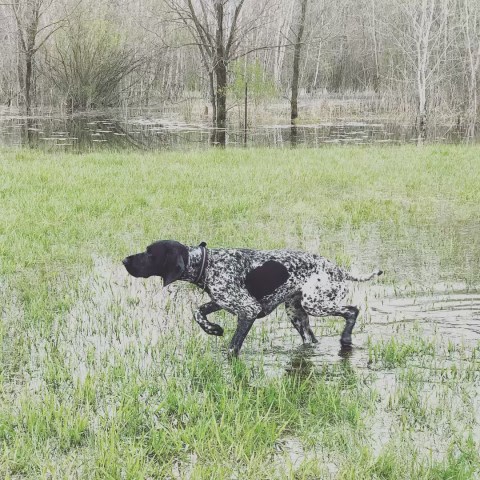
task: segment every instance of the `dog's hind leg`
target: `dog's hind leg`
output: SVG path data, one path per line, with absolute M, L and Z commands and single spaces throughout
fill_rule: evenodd
M 194 314 L 195 320 L 206 333 L 210 335 L 221 336 L 223 335 L 223 328 L 216 324 L 212 323 L 207 320 L 207 315 L 214 312 L 218 311 L 223 308 L 214 302 L 208 302 L 208 303 L 201 305 L 198 310 Z
M 316 317 L 333 316 L 340 316 L 344 318 L 346 323 L 340 339 L 342 346 L 351 346 L 352 340 L 351 336 L 359 311 L 357 307 L 348 305 L 344 306 L 340 304 L 346 295 L 347 291 L 346 285 L 341 282 L 331 282 L 326 274 L 319 274 L 311 278 L 302 288 L 301 307 L 309 314 Z
M 310 300 L 303 298 L 302 301 L 302 306 L 307 313 L 313 316 L 321 317 L 328 316 L 340 316 L 344 318 L 346 323 L 343 332 L 342 331 L 340 342 L 342 346 L 347 347 L 352 346 L 352 333 L 359 311 L 357 307 L 353 306 L 337 306 L 329 304 L 313 304 Z
M 290 299 L 285 302 L 285 309 L 287 316 L 293 325 L 300 335 L 302 339 L 303 343 L 308 343 L 307 334 L 311 343 L 318 343 L 318 341 L 314 335 L 311 329 L 309 321 L 308 315 L 302 307 L 301 302 L 301 296 L 299 295 Z
M 351 334 L 356 322 L 359 313 L 359 309 L 354 306 L 345 306 L 340 308 L 335 315 L 345 317 L 346 324 L 341 336 L 340 343 L 341 341 L 342 346 L 347 347 L 351 346 L 352 342 Z

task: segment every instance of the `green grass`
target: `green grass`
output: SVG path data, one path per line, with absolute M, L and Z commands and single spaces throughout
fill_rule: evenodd
M 364 271 L 381 266 L 380 292 L 366 291 L 361 309 L 386 296 L 428 291 L 458 283 L 475 292 L 480 284 L 480 176 L 479 147 L 464 146 L 386 147 L 278 150 L 260 149 L 157 153 L 48 154 L 29 150 L 0 150 L 0 449 L 0 478 L 209 478 L 470 479 L 480 474 L 479 445 L 479 378 L 478 349 L 423 331 L 424 323 L 406 331 L 404 324 L 393 325 L 387 338 L 377 337 L 365 314 L 354 332 L 371 334 L 362 366 L 346 359 L 317 356 L 300 349 L 298 335 L 287 326 L 282 312 L 253 328 L 239 361 L 228 362 L 224 354 L 235 321 L 227 314 L 215 314 L 227 333 L 221 340 L 206 336 L 193 323 L 190 309 L 201 301 L 201 294 L 183 285 L 162 291 L 159 281 L 129 279 L 119 262 L 125 255 L 142 249 L 152 240 L 172 238 L 193 245 L 206 240 L 211 247 L 233 246 L 306 249 Z M 343 327 L 338 320 L 330 319 L 316 326 L 322 352 Z

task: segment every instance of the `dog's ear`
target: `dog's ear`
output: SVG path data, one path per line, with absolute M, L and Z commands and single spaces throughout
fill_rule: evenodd
M 185 270 L 185 264 L 183 256 L 180 252 L 176 251 L 171 251 L 165 256 L 164 271 L 165 272 L 163 276 L 164 286 L 166 286 L 179 279 L 182 275 Z

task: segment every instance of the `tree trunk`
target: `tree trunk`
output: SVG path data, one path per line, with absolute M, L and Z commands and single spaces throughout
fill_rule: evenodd
M 318 52 L 317 56 L 316 65 L 313 83 L 313 88 L 315 91 L 318 87 L 318 80 L 320 64 L 322 48 L 322 43 L 319 43 L 318 48 Z
M 374 49 L 374 57 L 375 69 L 373 85 L 374 91 L 375 93 L 379 93 L 380 87 L 380 78 L 379 61 L 378 44 L 376 24 L 375 0 L 371 0 L 372 14 L 372 37 Z
M 215 73 L 217 81 L 216 90 L 216 122 L 215 126 L 217 130 L 217 141 L 220 145 L 224 146 L 226 142 L 226 115 L 227 111 L 226 106 L 227 80 L 227 69 L 224 61 L 218 61 L 215 69 Z
M 464 30 L 465 40 L 465 45 L 468 55 L 469 72 L 468 91 L 467 121 L 468 123 L 468 135 L 473 136 L 475 129 L 475 125 L 476 121 L 478 104 L 477 93 L 477 75 L 480 64 L 480 41 L 478 38 L 478 28 L 479 24 L 477 15 L 479 15 L 480 11 L 475 10 L 471 11 L 471 7 L 468 2 L 468 0 L 464 0 L 464 8 L 462 21 Z
M 223 22 L 224 16 L 224 5 L 222 0 L 216 0 L 215 9 L 217 23 L 215 45 L 215 57 L 214 68 L 216 80 L 216 120 L 215 125 L 217 133 L 216 143 L 225 147 L 226 139 L 226 118 L 227 72 L 227 61 L 225 57 Z
M 422 4 L 422 11 L 421 9 L 416 43 L 417 59 L 417 78 L 418 102 L 418 119 L 419 139 L 426 139 L 427 117 L 427 78 L 429 61 L 432 47 L 431 42 L 431 29 L 433 22 L 433 18 L 436 0 L 430 0 L 430 3 L 424 0 Z
M 427 114 L 426 88 L 426 81 L 424 68 L 419 68 L 417 75 L 418 101 L 418 124 L 419 136 L 424 140 L 426 136 Z
M 295 41 L 294 50 L 293 73 L 292 81 L 291 104 L 291 123 L 294 123 L 298 117 L 298 95 L 299 73 L 300 57 L 301 53 L 302 41 L 304 30 L 307 4 L 308 0 L 301 0 L 301 12 L 300 14 L 298 32 Z
M 472 139 L 475 134 L 475 129 L 477 117 L 478 101 L 476 83 L 477 83 L 476 76 L 476 71 L 472 71 L 471 74 L 468 91 L 469 89 L 469 102 L 467 120 L 467 138 Z
M 212 108 L 212 124 L 215 125 L 216 123 L 216 119 L 217 115 L 216 110 L 216 97 L 215 90 L 214 77 L 214 73 L 213 71 L 209 71 L 209 89 L 210 101 Z
M 31 111 L 31 94 L 32 72 L 32 55 L 30 51 L 25 52 L 25 64 L 26 68 L 25 73 L 25 103 L 26 115 L 30 115 Z
M 25 67 L 23 59 L 23 50 L 20 31 L 17 31 L 17 63 L 18 87 L 18 91 L 23 94 L 25 91 L 25 74 L 24 69 Z M 17 107 L 19 103 L 19 98 L 21 98 L 21 95 L 17 95 Z

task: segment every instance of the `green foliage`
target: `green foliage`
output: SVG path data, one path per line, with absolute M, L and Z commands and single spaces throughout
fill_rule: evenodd
M 229 90 L 237 101 L 243 100 L 245 93 L 245 83 L 248 82 L 248 98 L 257 103 L 261 101 L 271 99 L 277 96 L 277 93 L 274 81 L 264 69 L 258 60 L 252 63 L 246 64 L 241 60 L 234 62 L 231 66 L 231 74 L 233 78 L 231 85 L 229 86 Z

